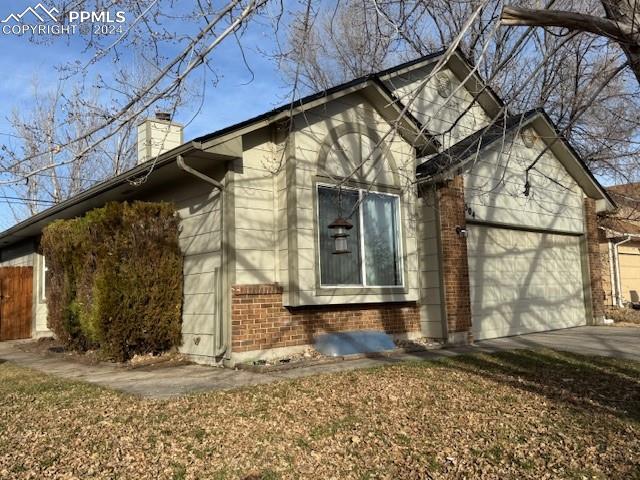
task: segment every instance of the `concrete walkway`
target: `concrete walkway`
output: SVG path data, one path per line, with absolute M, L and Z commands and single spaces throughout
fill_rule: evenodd
M 466 353 L 487 352 L 527 348 L 548 348 L 588 355 L 616 356 L 640 361 L 640 327 L 579 327 L 570 329 L 477 342 L 473 347 L 447 348 L 413 354 L 406 354 L 385 358 L 368 358 L 300 368 L 266 374 L 194 365 L 167 367 L 143 368 L 132 370 L 106 364 L 89 366 L 73 361 L 24 352 L 16 348 L 16 342 L 0 342 L 0 359 L 64 378 L 89 382 L 135 395 L 156 399 L 163 399 L 181 395 L 186 393 L 230 389 L 308 376 L 398 363 L 409 360 L 434 360 Z

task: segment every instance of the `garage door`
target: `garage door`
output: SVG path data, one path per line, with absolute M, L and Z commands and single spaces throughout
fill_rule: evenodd
M 621 294 L 624 301 L 640 302 L 640 254 L 630 253 L 624 253 L 621 252 L 619 255 Z
M 586 324 L 580 246 L 580 237 L 506 229 L 476 225 L 470 225 L 468 229 L 468 253 L 473 333 L 475 339 L 485 339 L 571 327 Z

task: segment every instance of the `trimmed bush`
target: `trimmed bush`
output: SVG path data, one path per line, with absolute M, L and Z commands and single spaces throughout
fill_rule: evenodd
M 183 259 L 178 242 L 179 220 L 172 205 L 165 203 L 134 202 L 130 204 L 112 202 L 79 218 L 54 222 L 45 228 L 41 243 L 49 271 L 48 324 L 59 339 L 69 348 L 77 350 L 98 349 L 107 357 L 122 362 L 136 354 L 158 353 L 179 345 L 181 341 L 182 275 Z

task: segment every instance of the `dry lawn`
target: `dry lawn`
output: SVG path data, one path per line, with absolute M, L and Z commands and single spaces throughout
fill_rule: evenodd
M 65 381 L 7 364 L 0 365 L 0 478 L 221 479 L 342 478 L 470 478 L 576 478 L 640 478 L 640 363 L 615 359 L 584 357 L 547 351 L 522 351 L 460 357 L 441 362 L 412 363 L 355 372 L 327 375 L 228 392 L 193 395 L 170 401 L 142 400 L 85 384 Z

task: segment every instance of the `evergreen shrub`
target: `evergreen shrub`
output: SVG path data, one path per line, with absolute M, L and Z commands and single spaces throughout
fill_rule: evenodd
M 172 205 L 167 203 L 133 202 L 111 202 L 79 218 L 55 221 L 44 229 L 41 244 L 49 272 L 48 309 L 48 325 L 67 348 L 78 350 L 98 349 L 108 358 L 123 362 L 136 354 L 159 353 L 181 344 L 182 277 L 183 259 L 178 243 L 179 220 Z

